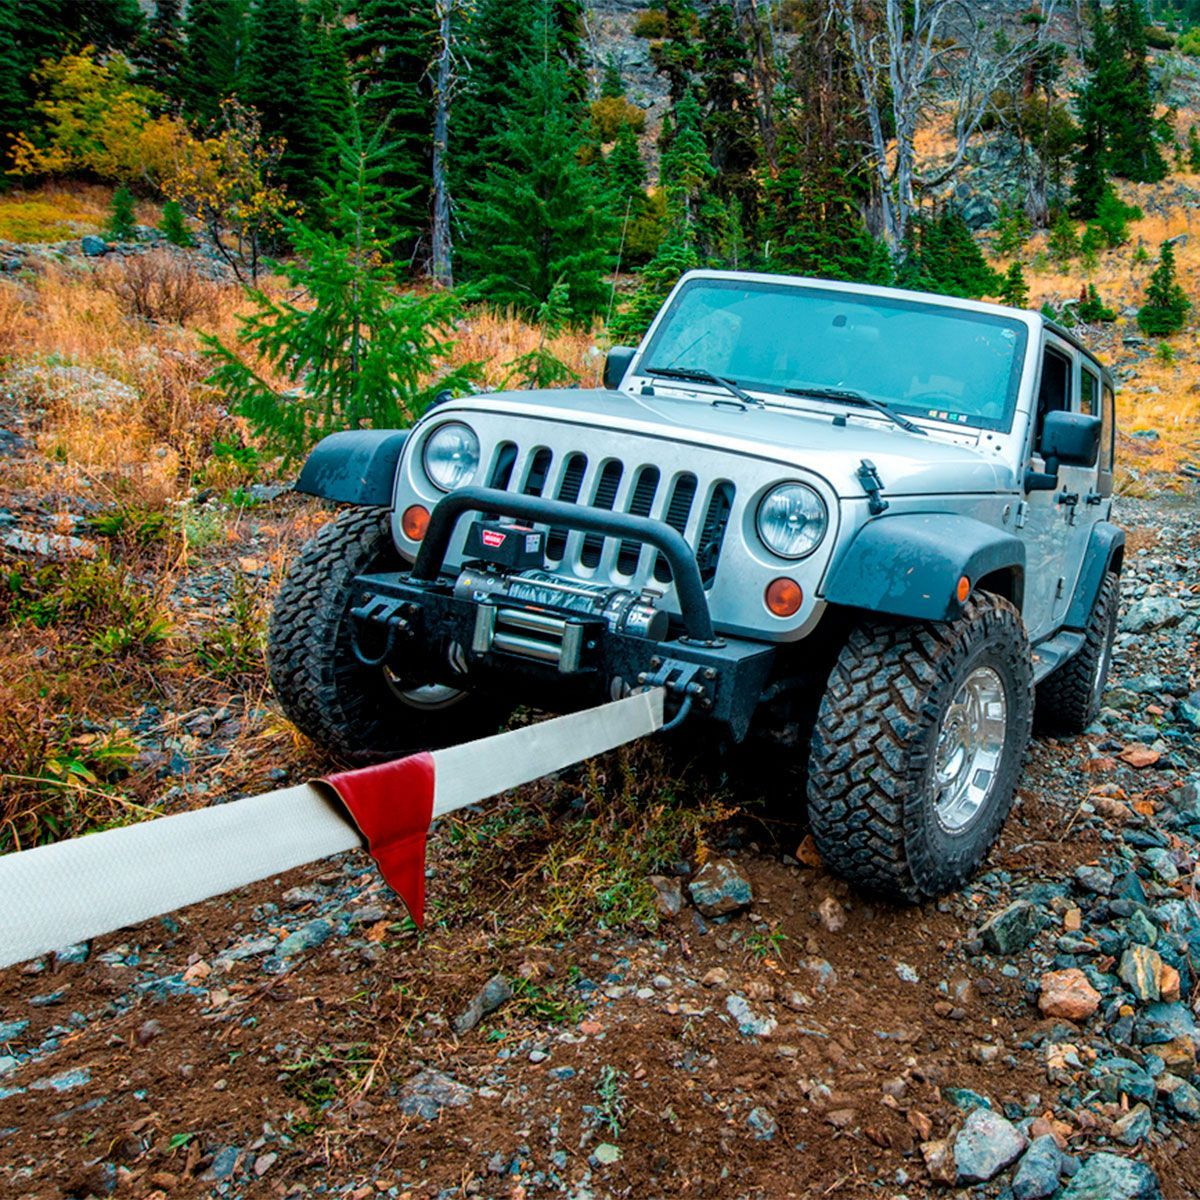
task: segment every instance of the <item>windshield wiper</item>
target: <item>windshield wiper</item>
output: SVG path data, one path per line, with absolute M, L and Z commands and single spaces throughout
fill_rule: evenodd
M 883 402 L 858 392 L 846 389 L 813 386 L 811 387 L 788 387 L 784 389 L 787 394 L 818 399 L 832 400 L 870 408 L 880 413 L 907 431 L 927 436 L 927 431 L 892 409 Z
M 743 390 L 734 380 L 720 376 L 704 368 L 696 367 L 685 368 L 667 367 L 648 367 L 643 369 L 646 375 L 709 383 L 722 387 L 746 406 L 762 407 L 762 403 Z

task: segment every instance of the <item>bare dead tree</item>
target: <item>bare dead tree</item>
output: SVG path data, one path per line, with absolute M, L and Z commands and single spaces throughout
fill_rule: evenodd
M 965 0 L 831 0 L 830 16 L 843 30 L 862 101 L 869 136 L 867 155 L 875 182 L 881 235 L 893 253 L 901 253 L 921 193 L 947 184 L 963 166 L 971 140 L 992 108 L 994 94 L 1022 72 L 1024 63 L 1042 38 L 1043 24 L 1006 52 L 989 55 L 987 45 L 994 31 L 983 27 Z M 949 115 L 952 133 L 951 149 L 935 163 L 921 162 L 915 139 L 922 122 L 939 113 Z M 1045 22 L 1052 18 L 1056 0 L 1048 0 Z
M 448 177 L 448 132 L 450 108 L 458 79 L 458 63 L 454 52 L 455 36 L 455 19 L 460 10 L 460 0 L 436 0 L 439 33 L 434 90 L 434 113 L 431 175 L 433 187 L 432 208 L 431 265 L 433 277 L 438 284 L 448 288 L 453 286 L 451 207 Z

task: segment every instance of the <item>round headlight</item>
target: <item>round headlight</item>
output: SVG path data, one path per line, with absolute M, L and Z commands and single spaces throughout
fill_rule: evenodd
M 423 454 L 423 461 L 426 474 L 432 483 L 443 491 L 451 491 L 470 482 L 479 466 L 480 447 L 477 436 L 467 425 L 460 423 L 448 423 L 440 427 L 426 439 Z
M 826 507 L 819 494 L 806 484 L 790 483 L 778 486 L 764 497 L 757 512 L 757 528 L 759 536 L 768 549 L 780 557 L 791 559 L 803 558 L 814 550 L 824 537 L 828 523 Z

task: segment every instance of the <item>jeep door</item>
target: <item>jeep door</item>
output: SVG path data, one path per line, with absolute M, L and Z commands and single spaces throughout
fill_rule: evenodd
M 1098 493 L 1098 464 L 1087 467 L 1059 465 L 1057 486 L 1052 490 L 1032 491 L 1025 495 L 1022 534 L 1026 543 L 1026 579 L 1024 617 L 1032 642 L 1051 636 L 1062 620 L 1078 577 L 1090 529 L 1103 506 L 1087 503 L 1087 497 Z M 1046 414 L 1053 411 L 1081 412 L 1081 386 L 1088 388 L 1089 404 L 1101 404 L 1098 373 L 1088 364 L 1088 383 L 1084 383 L 1078 350 L 1048 332 L 1044 338 L 1035 412 L 1026 453 L 1026 465 L 1035 472 L 1045 472 L 1045 463 L 1038 449 Z

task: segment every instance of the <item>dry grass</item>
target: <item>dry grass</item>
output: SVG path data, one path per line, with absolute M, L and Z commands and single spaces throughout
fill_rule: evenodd
M 0 198 L 0 240 L 25 244 L 55 242 L 101 232 L 109 216 L 113 188 L 101 185 L 73 184 L 68 187 L 55 185 L 29 190 L 16 190 Z M 134 214 L 139 223 L 153 225 L 160 219 L 161 209 L 149 201 L 137 201 Z
M 513 360 L 538 348 L 541 335 L 539 330 L 512 313 L 484 309 L 473 311 L 462 324 L 451 360 L 454 365 L 476 362 L 483 364 L 483 381 L 490 388 L 503 387 L 511 374 Z M 547 341 L 546 348 L 575 372 L 584 386 L 598 386 L 603 368 L 603 353 L 596 349 L 596 336 L 590 332 L 568 331 Z

